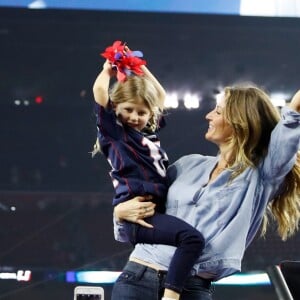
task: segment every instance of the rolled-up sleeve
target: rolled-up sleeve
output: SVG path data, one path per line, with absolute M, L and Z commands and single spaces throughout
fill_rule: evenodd
M 272 132 L 269 147 L 268 153 L 264 160 L 263 173 L 265 180 L 282 180 L 286 175 L 292 168 L 295 163 L 296 159 L 296 155 L 299 150 L 300 146 L 300 114 L 293 110 L 287 107 L 283 107 L 281 113 L 281 119 Z

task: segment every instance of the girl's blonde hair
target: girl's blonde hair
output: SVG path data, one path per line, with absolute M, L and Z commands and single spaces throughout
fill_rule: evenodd
M 145 130 L 147 130 L 154 133 L 157 128 L 158 124 L 158 120 L 161 112 L 160 112 L 158 104 L 159 98 L 158 100 L 159 95 L 157 90 L 154 85 L 150 80 L 143 76 L 131 76 L 127 78 L 125 82 L 117 82 L 111 87 L 109 95 L 112 103 L 117 104 L 127 102 L 139 102 L 141 101 L 147 106 L 151 113 L 151 116 Z
M 146 127 L 144 131 L 151 133 L 155 132 L 158 128 L 159 118 L 162 112 L 158 106 L 159 96 L 158 91 L 152 81 L 148 79 L 144 76 L 130 76 L 123 82 L 118 81 L 110 88 L 109 95 L 110 99 L 113 104 L 118 104 L 126 102 L 143 102 L 147 107 L 150 110 L 151 116 Z M 101 148 L 97 137 L 92 153 L 93 158 L 97 153 L 101 152 Z
M 232 164 L 234 172 L 233 171 L 233 178 L 242 172 L 248 167 L 257 167 L 261 159 L 267 154 L 271 133 L 274 128 L 280 119 L 280 114 L 277 108 L 272 104 L 268 95 L 261 89 L 252 85 L 244 85 L 246 86 L 227 87 L 224 91 L 225 101 L 224 116 L 226 120 L 232 127 L 234 133 L 229 141 L 229 144 L 233 150 L 233 156 L 235 160 Z M 300 217 L 300 153 L 296 153 L 296 162 L 292 169 L 285 177 L 281 193 L 274 198 L 268 205 L 263 221 L 262 228 L 262 234 L 263 236 L 266 232 L 270 217 L 277 221 L 277 228 L 279 236 L 284 240 L 291 236 L 298 230 Z

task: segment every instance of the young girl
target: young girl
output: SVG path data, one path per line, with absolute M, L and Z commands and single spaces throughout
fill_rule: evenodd
M 134 197 L 149 195 L 155 204 L 144 206 L 143 202 L 139 203 L 143 208 L 147 223 L 143 221 L 138 224 L 127 222 L 126 231 L 128 238 L 133 244 L 140 243 L 165 244 L 177 247 L 165 282 L 164 299 L 178 299 L 185 280 L 189 274 L 193 265 L 202 252 L 204 241 L 202 234 L 187 223 L 172 216 L 164 214 L 165 199 L 167 191 L 166 172 L 168 161 L 166 153 L 160 146 L 156 133 L 162 124 L 160 115 L 163 109 L 165 95 L 165 91 L 157 80 L 145 66 L 141 67 L 143 74 L 139 76 L 133 75 L 128 77 L 123 81 L 117 81 L 113 86 L 109 94 L 110 80 L 116 73 L 107 59 L 94 84 L 93 91 L 96 104 L 98 139 L 101 151 L 106 157 L 112 168 L 110 173 L 115 190 L 115 196 L 113 200 L 113 206 L 118 204 Z

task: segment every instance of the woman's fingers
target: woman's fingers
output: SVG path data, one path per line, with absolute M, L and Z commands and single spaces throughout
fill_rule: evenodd
M 147 202 L 152 200 L 153 198 L 153 196 L 149 195 L 145 195 L 147 196 L 138 196 L 133 199 L 136 199 L 141 202 Z
M 156 204 L 148 200 L 153 198 L 151 197 L 152 198 L 145 196 L 146 197 L 141 196 L 137 196 L 137 197 L 121 203 L 117 205 L 114 209 L 114 213 L 117 220 L 125 220 L 136 223 L 141 220 L 148 217 L 152 216 L 155 212 L 155 208 Z
M 155 209 L 155 204 L 153 204 L 149 203 L 149 204 L 141 206 L 139 209 L 139 214 L 138 212 L 139 217 L 143 219 L 144 218 L 148 217 L 153 216 L 153 215 L 155 212 L 154 207 Z
M 148 223 L 142 219 L 138 219 L 136 223 L 142 226 L 149 228 L 153 228 L 153 225 L 152 225 Z

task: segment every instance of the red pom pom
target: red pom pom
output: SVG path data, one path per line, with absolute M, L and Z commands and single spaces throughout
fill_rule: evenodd
M 144 55 L 139 51 L 134 51 L 128 50 L 125 43 L 123 43 L 120 41 L 115 41 L 112 46 L 107 47 L 101 55 L 108 60 L 109 60 L 113 67 L 117 68 L 117 81 L 125 81 L 127 77 L 134 74 L 139 76 L 144 74 L 141 68 L 144 65 L 146 65 L 146 61 L 140 58 Z

